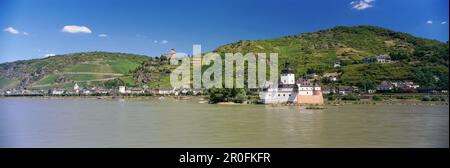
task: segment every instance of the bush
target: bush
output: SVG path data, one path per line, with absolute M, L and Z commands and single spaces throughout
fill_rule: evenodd
M 372 97 L 372 100 L 376 101 L 380 101 L 383 100 L 382 97 L 376 95 Z
M 361 99 L 357 96 L 353 95 L 347 95 L 343 97 L 342 100 L 354 101 L 358 101 Z
M 409 96 L 397 96 L 396 99 L 411 99 L 411 97 Z
M 234 99 L 234 102 L 237 103 L 242 103 L 247 100 L 247 96 L 245 94 L 239 93 L 238 93 Z
M 212 89 L 208 89 L 209 98 L 209 102 L 213 104 L 221 102 L 227 102 L 232 101 L 237 103 L 241 103 L 247 100 L 248 96 L 247 98 L 246 90 L 242 88 L 234 88 L 230 89 L 226 88 L 210 88 Z
M 430 101 L 432 99 L 428 96 L 424 96 L 424 98 L 423 96 L 421 100 L 424 101 Z
M 327 100 L 332 101 L 336 100 L 335 99 L 335 97 L 333 96 L 329 96 L 328 95 Z
M 431 101 L 440 101 L 440 98 L 438 97 L 433 97 L 432 96 Z

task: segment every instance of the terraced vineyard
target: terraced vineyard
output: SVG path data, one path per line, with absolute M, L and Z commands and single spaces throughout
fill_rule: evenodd
M 361 85 L 363 82 L 370 81 L 374 83 L 379 83 L 384 80 L 408 80 L 416 82 L 423 86 L 443 88 L 448 90 L 448 83 L 449 47 L 448 43 L 417 37 L 404 33 L 373 26 L 356 26 L 350 27 L 338 26 L 333 28 L 307 33 L 300 34 L 265 40 L 244 40 L 222 46 L 216 49 L 215 52 L 224 53 L 230 52 L 233 53 L 239 52 L 244 53 L 252 52 L 257 53 L 278 53 L 279 57 L 279 68 L 282 68 L 284 62 L 289 62 L 297 76 L 303 76 L 307 74 L 315 73 L 319 75 L 338 72 L 342 74 L 338 83 L 342 85 Z M 366 58 L 372 58 L 385 54 L 390 55 L 395 63 L 383 64 L 365 64 L 363 60 Z M 342 66 L 338 68 L 333 67 L 335 62 L 340 62 Z
M 135 69 L 144 61 L 149 59 L 149 57 L 138 55 L 118 53 L 96 52 L 91 52 L 87 53 L 77 53 L 34 60 L 1 64 L 1 75 L 0 88 L 11 88 L 21 86 L 32 88 L 72 87 L 76 83 L 83 85 L 97 85 L 110 80 L 119 79 L 123 79 L 130 83 L 134 82 L 129 80 L 129 72 Z

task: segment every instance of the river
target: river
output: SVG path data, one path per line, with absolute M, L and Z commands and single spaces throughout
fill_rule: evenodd
M 148 100 L 134 99 L 126 99 L 122 101 L 109 99 L 103 100 L 75 98 L 66 98 L 62 99 L 54 98 L 0 98 L 0 147 L 444 147 L 449 148 L 449 105 L 358 105 L 328 106 L 324 109 L 318 110 L 309 110 L 294 106 L 287 106 L 277 107 L 265 105 L 215 105 L 199 103 L 198 97 L 190 100 L 178 100 L 167 98 L 163 100 L 153 99 Z

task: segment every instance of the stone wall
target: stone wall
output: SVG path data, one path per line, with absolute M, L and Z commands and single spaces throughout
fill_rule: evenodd
M 324 100 L 321 91 L 320 93 L 315 95 L 309 96 L 298 96 L 297 99 L 297 103 L 300 104 L 315 104 L 322 105 L 324 104 Z

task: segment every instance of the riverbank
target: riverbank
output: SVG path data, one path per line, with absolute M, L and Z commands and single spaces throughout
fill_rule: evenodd
M 371 100 L 367 101 L 325 101 L 325 104 L 328 105 L 336 106 L 347 105 L 365 105 L 363 104 L 370 105 L 449 105 L 449 102 L 447 101 L 410 101 L 406 100 L 396 101 L 376 101 Z
M 183 100 L 197 99 L 203 101 L 208 99 L 208 97 L 206 96 L 0 96 L 0 99 L 52 99 L 59 100 L 63 99 L 72 100 L 82 99 L 93 100 L 141 100 L 161 100 L 161 101 L 166 99 Z
M 73 100 L 78 99 L 87 99 L 112 100 L 128 100 L 132 101 L 135 100 L 139 101 L 144 100 L 157 100 L 161 101 L 168 100 L 192 100 L 196 102 L 202 104 L 208 104 L 208 96 L 203 95 L 201 96 L 115 96 L 117 97 L 109 96 L 16 96 L 10 97 L 6 96 L 1 96 L 0 98 L 5 99 L 56 99 L 54 100 L 63 99 Z M 327 106 L 331 106 L 354 105 L 449 105 L 448 100 L 444 101 L 425 101 L 414 99 L 403 99 L 381 100 L 372 100 L 364 99 L 362 100 L 325 100 L 325 104 L 320 107 Z M 217 105 L 264 105 L 262 104 L 257 104 L 245 102 L 241 103 L 231 102 L 218 102 Z M 299 106 L 294 104 L 273 104 L 270 106 Z M 298 105 L 303 106 L 314 108 L 319 107 L 314 105 Z

